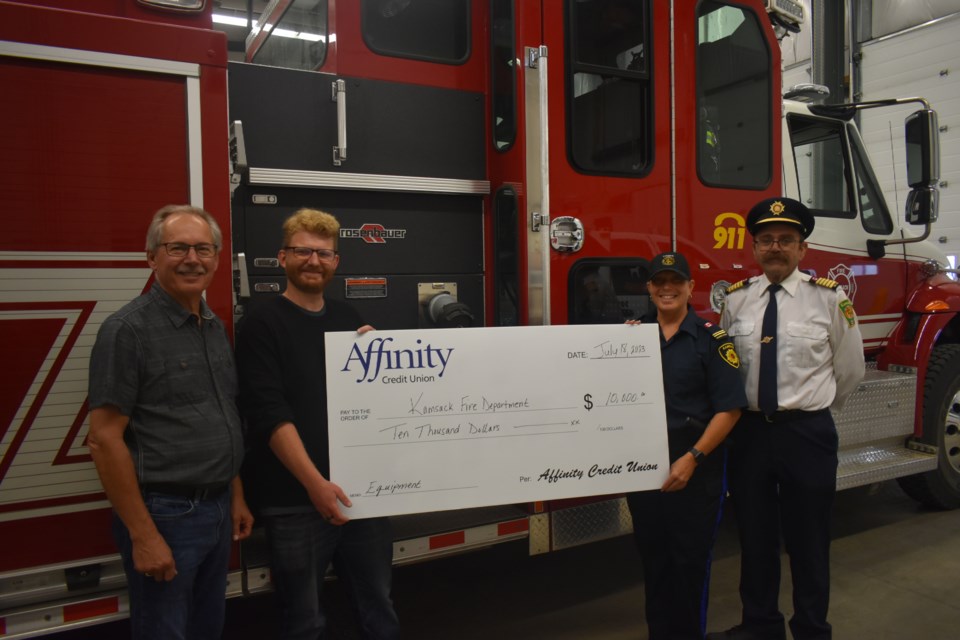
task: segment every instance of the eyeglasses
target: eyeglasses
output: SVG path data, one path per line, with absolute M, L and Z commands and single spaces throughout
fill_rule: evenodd
M 764 251 L 771 249 L 775 243 L 782 249 L 789 250 L 795 245 L 801 241 L 795 237 L 789 237 L 775 238 L 763 237 L 755 240 L 755 245 L 760 249 Z
M 197 256 L 201 258 L 210 258 L 215 256 L 218 250 L 218 246 L 208 243 L 188 244 L 184 243 L 173 242 L 169 243 L 161 243 L 168 255 L 172 257 L 186 257 L 192 247 L 195 251 Z
M 316 249 L 308 247 L 290 246 L 282 248 L 286 251 L 290 252 L 299 259 L 308 260 L 315 253 L 320 261 L 325 262 L 332 262 L 338 254 L 337 251 L 329 249 Z

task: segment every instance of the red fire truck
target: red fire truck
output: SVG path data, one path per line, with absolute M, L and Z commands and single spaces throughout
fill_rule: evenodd
M 918 237 L 887 207 L 854 123 L 857 112 L 877 104 L 839 105 L 782 99 L 779 38 L 802 21 L 796 3 L 777 1 L 562 0 L 274 0 L 247 41 L 247 62 L 228 62 L 225 36 L 211 28 L 211 5 L 203 0 L 0 0 L 0 114 L 4 123 L 0 252 L 0 346 L 6 355 L 0 392 L 0 605 L 0 637 L 24 637 L 126 615 L 123 575 L 108 531 L 109 510 L 86 449 L 86 360 L 100 321 L 149 285 L 142 244 L 148 214 L 169 202 L 188 202 L 208 208 L 230 232 L 233 278 L 217 278 L 207 298 L 220 317 L 242 324 L 243 311 L 285 286 L 276 258 L 281 220 L 301 205 L 331 210 L 341 221 L 341 269 L 328 295 L 350 300 L 377 328 L 623 322 L 648 308 L 644 283 L 650 256 L 673 247 L 689 256 L 696 283 L 695 307 L 703 313 L 718 312 L 727 285 L 755 273 L 744 213 L 759 199 L 783 193 L 807 202 L 818 218 L 804 267 L 841 283 L 858 308 L 870 367 L 867 378 L 837 418 L 841 436 L 840 488 L 898 478 L 911 496 L 939 508 L 960 506 L 960 287 L 945 273 L 943 256 L 924 240 L 936 215 L 938 155 L 936 114 L 922 103 L 905 125 L 910 188 L 907 219 L 926 228 Z M 535 554 L 625 533 L 632 526 L 622 498 L 608 497 L 439 513 L 396 518 L 395 559 L 399 564 L 525 537 Z M 239 548 L 229 577 L 228 596 L 269 588 L 262 543 Z

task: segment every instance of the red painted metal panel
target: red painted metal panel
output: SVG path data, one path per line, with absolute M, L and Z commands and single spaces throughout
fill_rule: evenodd
M 330 34 L 336 34 L 335 46 L 328 49 L 327 60 L 320 70 L 342 76 L 358 77 L 473 91 L 484 91 L 487 81 L 488 65 L 486 57 L 487 45 L 487 2 L 474 0 L 471 4 L 470 28 L 471 32 L 471 44 L 469 58 L 462 64 L 443 64 L 377 54 L 370 50 L 364 42 L 361 25 L 361 3 L 350 0 L 330 0 L 331 13 Z
M 191 176 L 188 162 L 187 79 L 179 74 L 155 73 L 9 57 L 0 58 L 0 81 L 6 90 L 0 105 L 0 118 L 9 125 L 0 143 L 0 188 L 7 195 L 0 207 L 4 231 L 0 236 L 0 250 L 34 253 L 3 264 L 4 268 L 129 268 L 131 263 L 113 264 L 108 256 L 98 261 L 80 260 L 45 262 L 43 254 L 56 251 L 89 252 L 143 252 L 149 216 L 163 204 L 189 202 L 191 178 L 203 174 L 203 204 L 218 220 L 224 232 L 226 257 L 206 299 L 226 323 L 231 324 L 229 198 L 226 91 L 226 38 L 223 33 L 160 23 L 171 18 L 136 7 L 132 0 L 85 0 L 44 3 L 107 12 L 115 5 L 117 15 L 136 16 L 156 22 L 36 7 L 0 1 L 0 40 L 68 49 L 197 64 L 199 73 L 201 166 Z M 112 554 L 116 552 L 110 531 L 110 510 L 103 508 L 1 522 L 1 540 L 31 540 L 31 545 L 7 546 L 0 554 L 0 572 Z M 27 500 L 0 506 L 0 511 L 12 512 L 40 508 L 65 511 L 87 502 L 104 500 L 103 493 Z M 85 405 L 71 423 L 67 439 L 56 453 L 55 465 L 82 462 L 83 455 L 70 455 L 70 443 L 78 436 Z M 31 420 L 31 413 L 20 427 L 0 469 L 6 468 Z M 51 303 L 56 308 L 84 308 L 81 327 L 94 303 L 77 302 Z M 171 21 L 209 27 L 209 14 L 199 19 L 184 17 Z M 52 381 L 62 362 L 58 356 L 48 377 Z M 77 337 L 74 330 L 61 354 L 67 353 Z M 50 390 L 45 381 L 37 400 Z
M 569 92 L 567 50 L 567 29 L 561 3 L 544 2 L 543 39 L 548 48 L 550 200 L 550 217 L 573 216 L 583 221 L 585 237 L 582 250 L 570 255 L 551 251 L 551 311 L 553 324 L 566 323 L 568 314 L 568 275 L 574 263 L 585 258 L 649 257 L 670 247 L 671 238 L 670 147 L 670 21 L 666 3 L 651 2 L 651 49 L 647 54 L 651 61 L 650 81 L 652 89 L 652 151 L 649 172 L 639 177 L 608 176 L 587 174 L 574 167 L 568 153 Z
M 111 53 L 226 66 L 226 33 L 208 29 L 212 23 L 209 15 L 195 16 L 180 16 L 170 13 L 137 8 L 133 0 L 46 0 L 42 4 L 63 6 L 71 11 L 29 5 L 42 3 L 35 0 L 26 0 L 22 3 L 0 1 L 0 40 L 38 44 L 84 50 L 96 50 Z M 126 5 L 121 9 L 112 9 L 109 5 Z
M 0 353 L 4 354 L 5 365 L 0 368 L 0 388 L 4 391 L 0 397 L 0 440 L 4 436 L 33 381 L 36 373 L 49 353 L 66 320 L 62 318 L 50 318 L 48 319 L 12 319 L 0 321 Z
M 30 541 L 30 544 L 6 544 L 0 552 L 0 571 L 4 572 L 85 558 L 104 556 L 118 553 L 111 532 L 111 511 L 107 509 L 97 509 L 14 521 L 0 522 L 0 539 L 7 541 Z
M 0 141 L 0 190 L 8 195 L 0 206 L 4 227 L 0 250 L 37 251 L 143 251 L 146 226 L 153 212 L 167 203 L 188 201 L 185 89 L 183 78 L 93 67 L 3 58 L 0 62 L 0 86 L 15 87 L 0 104 L 0 121 L 16 123 Z
M 718 225 L 717 218 L 726 213 L 735 213 L 745 219 L 747 211 L 761 199 L 782 194 L 780 66 L 780 48 L 771 29 L 763 27 L 769 23 L 762 1 L 746 0 L 735 5 L 739 9 L 753 12 L 763 34 L 769 54 L 770 84 L 769 105 L 771 121 L 770 183 L 761 189 L 706 186 L 698 174 L 697 143 L 697 13 L 698 3 L 675 3 L 676 52 L 673 73 L 676 84 L 673 112 L 676 119 L 677 229 L 677 248 L 688 257 L 696 285 L 693 300 L 693 307 L 709 316 L 715 316 L 711 310 L 710 295 L 711 284 L 723 280 L 732 283 L 759 272 L 752 254 L 751 244 L 745 230 L 729 221 Z M 743 240 L 732 247 L 720 246 L 714 235 L 719 226 L 743 234 Z M 658 82 L 658 91 L 668 91 L 669 83 Z M 658 108 L 658 117 L 663 118 L 669 111 Z

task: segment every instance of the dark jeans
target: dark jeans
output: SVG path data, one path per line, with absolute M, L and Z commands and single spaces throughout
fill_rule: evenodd
M 390 597 L 392 574 L 392 538 L 389 521 L 385 518 L 351 520 L 342 526 L 330 525 L 316 512 L 301 514 L 263 516 L 271 554 L 271 570 L 281 612 L 281 637 L 287 640 L 312 640 L 325 637 L 326 619 L 319 603 L 327 568 L 332 562 L 337 575 L 345 584 L 356 608 L 365 639 L 392 640 L 400 637 L 399 623 Z
M 129 590 L 132 637 L 138 640 L 181 640 L 220 639 L 224 620 L 226 579 L 231 541 L 230 492 L 226 491 L 219 497 L 202 501 L 156 493 L 146 493 L 144 500 L 158 530 L 171 550 L 176 564 L 177 576 L 170 582 L 157 581 L 133 570 L 132 545 L 128 531 L 118 517 L 114 515 L 114 535 L 121 553 Z
M 740 533 L 741 551 L 741 575 L 740 590 L 743 607 L 743 625 L 765 638 L 785 638 L 784 619 L 778 605 L 780 578 L 780 539 L 781 533 L 789 556 L 793 587 L 794 614 L 789 623 L 795 640 L 830 640 L 832 627 L 827 621 L 830 588 L 829 559 L 831 510 L 836 488 L 838 437 L 830 412 L 824 411 L 783 422 L 767 423 L 759 413 L 746 412 L 740 420 L 731 436 L 729 476 L 730 490 Z

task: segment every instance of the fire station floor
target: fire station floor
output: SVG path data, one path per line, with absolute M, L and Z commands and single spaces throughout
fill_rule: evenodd
M 540 556 L 527 556 L 526 541 L 503 544 L 491 549 L 395 569 L 394 598 L 405 633 L 410 640 L 537 639 L 646 640 L 643 605 L 643 577 L 630 537 L 621 538 Z M 833 524 L 831 620 L 837 640 L 955 640 L 960 634 L 960 513 L 923 510 L 901 492 L 895 481 L 838 493 Z M 727 515 L 722 523 L 715 551 L 708 619 L 708 630 L 724 629 L 739 622 L 738 576 L 739 560 L 735 521 Z M 270 595 L 228 601 L 227 639 L 260 639 L 275 638 L 276 615 Z M 329 583 L 325 594 L 333 630 L 332 639 L 358 639 L 341 582 Z M 120 638 L 129 633 L 125 622 L 114 625 L 119 635 L 111 635 L 102 627 L 80 636 L 72 632 L 56 638 Z M 781 608 L 788 617 L 791 612 L 789 570 L 784 557 Z

